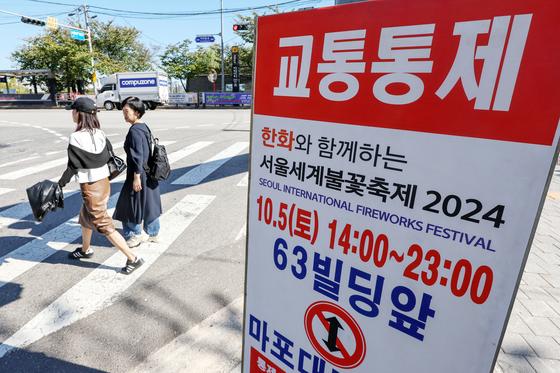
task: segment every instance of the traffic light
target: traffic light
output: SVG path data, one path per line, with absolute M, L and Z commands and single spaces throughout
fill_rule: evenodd
M 39 26 L 45 26 L 47 22 L 37 19 L 25 17 L 21 17 L 21 22 Z
M 237 31 L 248 30 L 248 25 L 246 24 L 234 24 L 233 27 L 233 31 Z

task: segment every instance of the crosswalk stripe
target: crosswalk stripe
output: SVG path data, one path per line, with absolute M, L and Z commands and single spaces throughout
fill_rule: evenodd
M 77 223 L 79 217 L 75 216 L 39 237 L 12 251 L 0 258 L 0 288 L 8 282 L 21 275 L 58 251 L 64 248 L 81 236 L 81 228 Z M 13 216 L 17 216 L 26 213 L 23 217 L 29 215 L 31 211 L 27 203 L 23 203 L 11 208 L 13 210 L 5 214 L 7 210 L 0 213 L 0 224 L 10 224 L 17 221 Z M 169 160 L 171 164 L 213 143 L 204 141 L 195 143 L 169 155 Z M 111 212 L 115 206 L 119 195 L 119 192 L 110 197 L 108 204 L 108 208 Z M 114 180 L 114 182 L 123 181 L 126 177 L 125 173 Z M 66 197 L 70 193 L 65 193 Z M 108 215 L 113 215 L 110 211 Z
M 34 156 L 20 159 L 10 162 L 1 164 L 0 167 L 6 167 L 11 166 L 15 164 L 21 163 L 26 161 L 30 161 L 30 160 L 39 158 L 38 154 Z
M 237 142 L 211 158 L 204 163 L 191 170 L 171 183 L 175 185 L 195 185 L 199 183 L 232 158 L 240 153 L 249 146 L 249 142 Z
M 244 224 L 242 228 L 240 230 L 235 239 L 235 241 L 237 241 L 244 237 L 245 237 L 246 233 L 246 224 Z
M 214 143 L 211 141 L 200 141 L 186 147 L 178 151 L 176 151 L 168 155 L 169 162 L 172 164 L 210 145 Z
M 123 275 L 114 269 L 123 266 L 124 258 L 122 253 L 118 252 L 112 255 L 100 266 L 67 291 L 51 304 L 0 345 L 0 358 L 13 349 L 27 346 L 46 336 L 111 305 L 117 301 L 122 293 L 132 285 L 172 244 L 206 207 L 214 200 L 215 196 L 201 195 L 188 195 L 161 217 L 160 243 L 143 245 L 137 252 L 145 259 L 145 264 L 130 275 Z
M 37 265 L 45 259 L 63 249 L 75 240 L 81 237 L 81 227 L 78 223 L 78 216 L 75 216 L 70 219 L 31 241 L 1 257 L 0 258 L 0 288 Z M 109 215 L 111 215 L 118 198 L 118 194 L 114 194 L 109 200 L 108 206 L 109 210 Z
M 32 214 L 32 211 L 30 207 L 28 202 L 21 202 L 14 206 L 0 212 L 0 228 L 4 227 L 17 222 Z M 64 191 L 64 198 L 68 198 L 78 192 L 78 190 L 74 190 L 70 191 Z
M 42 172 L 49 169 L 63 165 L 65 165 L 68 161 L 68 157 L 63 157 L 47 162 L 21 169 L 1 175 L 0 174 L 0 179 L 5 180 L 15 180 L 25 176 L 32 175 L 36 173 Z M 123 146 L 125 142 L 120 142 L 113 145 L 113 148 L 119 148 Z
M 237 185 L 239 187 L 247 187 L 248 185 L 248 172 L 246 172 L 243 177 L 239 182 Z
M 0 195 L 8 193 L 14 191 L 14 189 L 6 188 L 0 188 Z
M 188 372 L 230 372 L 240 365 L 242 342 L 243 304 L 243 296 L 237 298 L 229 304 L 207 318 L 148 357 L 146 361 L 134 369 L 131 373 L 166 372 L 178 372 L 184 370 L 186 361 L 188 364 Z

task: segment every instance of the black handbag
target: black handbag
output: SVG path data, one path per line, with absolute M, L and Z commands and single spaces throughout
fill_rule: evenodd
M 110 174 L 109 176 L 109 180 L 112 180 L 121 174 L 127 167 L 125 161 L 121 158 L 115 155 L 113 151 L 112 146 L 107 138 L 107 140 L 109 153 L 110 157 L 107 164 L 109 169 Z

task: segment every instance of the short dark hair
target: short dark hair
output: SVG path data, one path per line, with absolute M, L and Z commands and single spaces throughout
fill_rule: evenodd
M 100 123 L 97 117 L 97 113 L 87 113 L 78 111 L 78 121 L 76 131 L 86 130 L 92 134 L 96 129 L 100 129 Z
M 128 97 L 123 101 L 122 105 L 123 109 L 127 105 L 136 112 L 139 118 L 143 118 L 142 117 L 145 113 L 145 106 L 142 100 L 137 97 Z

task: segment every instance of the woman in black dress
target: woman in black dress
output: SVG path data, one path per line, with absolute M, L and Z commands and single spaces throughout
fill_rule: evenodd
M 123 103 L 123 113 L 125 121 L 131 125 L 125 140 L 124 147 L 127 157 L 127 175 L 117 203 L 113 218 L 122 222 L 124 235 L 129 247 L 136 247 L 146 240 L 157 243 L 160 227 L 159 217 L 162 212 L 159 184 L 157 180 L 152 180 L 146 173 L 147 164 L 151 153 L 151 135 L 147 126 L 141 119 L 145 112 L 144 102 L 135 97 L 129 97 Z M 147 235 L 143 232 L 142 228 L 146 231 Z

